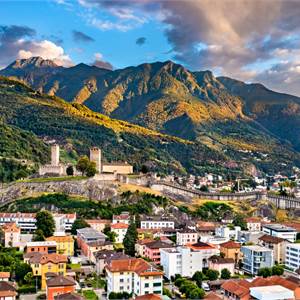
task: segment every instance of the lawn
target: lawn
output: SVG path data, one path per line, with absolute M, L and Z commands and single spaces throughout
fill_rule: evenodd
M 87 300 L 96 300 L 100 299 L 98 297 L 93 290 L 84 290 L 83 293 L 84 298 Z
M 77 263 L 79 264 L 67 264 L 67 268 L 70 269 L 74 270 L 75 269 L 80 269 L 81 268 L 81 264 Z

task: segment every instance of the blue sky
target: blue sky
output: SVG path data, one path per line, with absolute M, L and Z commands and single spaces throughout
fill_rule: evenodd
M 82 62 L 108 68 L 122 68 L 147 62 L 173 60 L 192 70 L 212 70 L 214 74 L 228 76 L 249 82 L 260 82 L 275 90 L 300 95 L 300 2 L 296 0 L 224 0 L 220 1 L 202 0 L 84 0 L 7 1 L 2 0 L 0 4 L 0 68 L 5 66 L 17 58 L 27 58 L 31 56 L 40 56 L 44 58 L 53 59 L 56 63 L 68 66 Z

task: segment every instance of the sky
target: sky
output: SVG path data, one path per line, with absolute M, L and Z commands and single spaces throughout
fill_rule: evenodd
M 212 70 L 216 76 L 227 76 L 248 82 L 259 82 L 274 90 L 300 96 L 300 1 L 284 0 L 111 0 L 42 0 L 30 1 L 0 0 L 0 68 L 5 67 L 16 59 L 40 56 L 46 59 L 53 59 L 56 63 L 67 67 L 81 62 L 111 69 L 117 69 L 148 62 L 172 60 L 191 70 Z

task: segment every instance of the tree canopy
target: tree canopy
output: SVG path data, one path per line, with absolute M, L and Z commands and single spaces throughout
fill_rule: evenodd
M 43 210 L 44 211 L 39 211 L 36 216 L 36 223 L 37 231 L 40 230 L 40 234 L 43 233 L 43 236 L 47 238 L 48 237 L 52 236 L 55 230 L 55 224 L 54 219 L 52 215 L 49 211 Z

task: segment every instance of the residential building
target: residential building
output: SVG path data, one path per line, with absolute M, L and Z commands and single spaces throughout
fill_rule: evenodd
M 55 253 L 57 253 L 57 243 L 54 241 L 39 241 L 37 242 L 27 242 L 26 245 L 25 252 L 28 253 L 36 252 L 48 254 Z
M 89 227 L 91 227 L 96 230 L 100 232 L 104 232 L 103 231 L 107 225 L 109 228 L 111 224 L 111 220 L 101 219 L 89 219 L 85 221 L 91 226 Z
M 257 244 L 259 240 L 259 238 L 265 234 L 264 232 L 260 231 L 253 231 L 243 230 L 238 233 L 238 242 L 243 243 L 250 243 Z
M 262 231 L 267 234 L 273 236 L 285 239 L 291 242 L 293 242 L 296 240 L 297 232 L 294 228 L 279 224 L 264 224 L 262 227 Z
M 245 280 L 228 280 L 223 283 L 221 287 L 224 292 L 225 299 L 248 300 L 252 299 L 265 300 L 277 300 L 296 299 L 300 299 L 300 289 L 299 284 L 288 278 L 284 278 L 279 276 L 274 276 L 266 278 L 258 277 L 251 281 Z
M 184 230 L 177 231 L 176 236 L 176 244 L 182 246 L 189 244 L 192 244 L 197 243 L 198 239 L 198 234 L 196 230 L 188 229 L 182 229 Z
M 152 239 L 157 238 L 163 235 L 163 231 L 162 233 L 161 229 L 147 229 L 137 228 L 138 235 L 138 239 L 141 240 L 148 239 Z
M 129 225 L 130 221 L 130 216 L 129 212 L 123 212 L 119 215 L 113 215 L 112 222 L 112 224 L 120 223 L 124 223 L 128 225 Z
M 294 271 L 300 267 L 300 244 L 298 243 L 290 243 L 286 245 L 285 254 L 285 265 L 290 268 L 294 270 Z
M 14 284 L 10 282 L 2 281 L 0 281 L 0 299 L 3 300 L 16 300 L 17 294 L 16 288 Z
M 167 243 L 160 240 L 157 240 L 147 243 L 144 244 L 144 254 L 143 256 L 151 260 L 156 264 L 160 264 L 160 249 L 166 248 L 170 248 L 170 243 Z
M 227 241 L 227 242 L 220 244 L 220 253 L 223 253 L 225 258 L 229 258 L 234 260 L 235 264 L 238 264 L 239 262 L 242 258 L 242 254 L 240 250 L 241 248 L 241 244 L 238 243 L 233 241 Z
M 233 228 L 229 227 L 226 225 L 221 225 L 215 229 L 215 235 L 219 237 L 223 237 L 227 239 L 228 240 L 232 239 L 233 240 L 237 240 L 238 238 L 238 234 L 241 230 L 241 227 L 239 226 L 234 226 Z
M 160 249 L 160 263 L 163 267 L 165 274 L 165 276 L 169 279 L 176 274 L 186 277 L 192 277 L 196 271 L 202 271 L 203 267 L 208 267 L 208 260 L 212 255 L 219 254 L 219 250 L 210 245 L 201 242 L 188 246 L 179 246 L 175 248 L 164 248 Z
M 108 295 L 112 292 L 125 292 L 132 293 L 137 296 L 139 296 L 152 293 L 161 295 L 163 288 L 163 273 L 144 260 L 139 258 L 129 258 L 131 259 L 119 260 L 114 260 L 110 261 L 106 268 L 107 290 Z
M 16 223 L 7 223 L 2 226 L 2 229 L 4 233 L 4 241 L 5 247 L 16 247 L 16 248 L 20 247 L 21 241 L 21 231 L 20 227 L 17 226 Z
M 248 231 L 254 232 L 261 231 L 261 219 L 256 217 L 248 217 L 250 218 L 245 218 L 245 223 L 246 221 Z
M 145 244 L 155 241 L 154 239 L 150 238 L 144 238 L 146 239 L 138 240 L 135 245 L 135 249 L 137 256 L 139 256 L 144 257 L 145 255 Z
M 8 282 L 10 278 L 10 272 L 0 272 L 0 281 L 4 281 Z
M 19 212 L 15 213 L 11 213 L 3 212 L 5 213 L 0 213 L 0 225 L 3 225 L 7 223 L 16 223 L 17 226 L 20 227 L 21 231 L 28 232 L 34 232 L 36 229 L 36 214 L 34 213 L 23 213 Z M 54 213 L 53 215 L 55 223 L 56 226 L 55 231 L 59 232 L 64 231 L 70 231 L 73 224 L 76 219 L 76 214 L 62 214 Z
M 130 257 L 122 252 L 117 252 L 113 250 L 101 250 L 93 253 L 93 254 L 95 258 L 96 266 L 96 273 L 98 274 L 102 274 L 104 271 L 105 265 L 109 263 L 112 260 L 121 260 L 129 258 Z
M 68 293 L 72 293 L 76 291 L 75 290 L 76 283 L 73 278 L 65 276 L 59 275 L 51 277 L 46 281 L 46 290 L 47 300 L 55 300 L 55 297 L 61 295 Z
M 235 264 L 234 260 L 231 258 L 223 258 L 219 256 L 213 256 L 209 258 L 208 263 L 208 268 L 211 269 L 218 271 L 220 274 L 223 269 L 228 269 L 232 275 L 233 273 L 234 275 Z
M 241 251 L 243 255 L 243 267 L 242 267 L 245 272 L 250 274 L 257 275 L 259 269 L 266 267 L 271 268 L 274 264 L 273 250 L 268 249 L 268 248 L 256 245 L 252 245 L 250 246 L 243 246 L 241 247 Z
M 60 294 L 56 296 L 54 296 L 54 300 L 85 300 L 85 298 L 78 294 L 74 293 L 66 293 L 64 294 Z
M 37 276 L 41 277 L 41 286 L 43 290 L 46 289 L 46 285 L 47 273 L 53 273 L 59 275 L 66 275 L 66 265 L 68 260 L 67 256 L 54 253 L 48 254 L 33 252 L 32 253 L 28 253 L 24 255 L 24 261 L 30 265 L 32 269 L 33 276 Z
M 115 233 L 116 233 L 116 237 L 115 242 L 118 243 L 123 243 L 123 241 L 127 232 L 127 230 L 129 226 L 128 224 L 119 222 L 111 225 L 111 231 Z
M 205 235 L 210 235 L 215 233 L 215 230 L 217 226 L 217 223 L 204 221 L 197 221 L 196 226 L 198 232 L 200 236 Z
M 47 238 L 46 241 L 53 241 L 57 243 L 57 253 L 69 256 L 73 256 L 74 254 L 74 240 L 72 236 L 70 235 L 66 235 L 68 236 L 52 236 Z
M 263 235 L 263 236 L 259 238 L 259 242 L 258 243 L 259 245 L 267 248 L 273 250 L 274 260 L 275 263 L 282 264 L 285 262 L 285 252 L 286 246 L 289 242 L 288 241 L 278 237 L 267 235 Z
M 83 255 L 85 255 L 92 263 L 96 263 L 95 257 L 94 254 L 95 252 L 103 250 L 114 250 L 114 246 L 112 242 L 108 241 L 96 241 L 94 242 L 89 242 L 83 245 L 83 247 L 81 250 Z
M 157 216 L 143 216 L 143 218 L 141 218 L 141 228 L 144 229 L 156 229 L 169 228 L 174 229 L 175 227 L 175 222 L 169 218 Z

